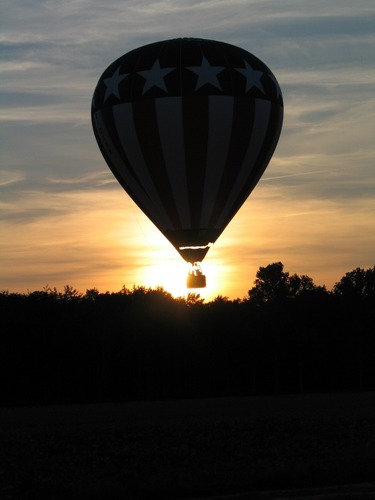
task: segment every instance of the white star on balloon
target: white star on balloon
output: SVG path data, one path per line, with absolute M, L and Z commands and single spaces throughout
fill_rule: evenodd
M 120 70 L 119 66 L 113 74 L 112 77 L 103 79 L 103 81 L 107 88 L 104 97 L 104 103 L 112 94 L 114 95 L 118 98 L 120 98 L 119 91 L 119 85 L 123 79 L 124 80 L 128 75 L 129 74 L 119 74 Z
M 158 87 L 166 92 L 168 91 L 166 85 L 164 81 L 164 77 L 176 68 L 161 68 L 158 58 L 154 63 L 150 70 L 145 70 L 137 72 L 146 80 L 143 90 L 142 95 L 146 92 L 153 87 Z
M 220 83 L 218 80 L 217 75 L 223 71 L 226 67 L 215 66 L 211 66 L 207 59 L 203 55 L 201 66 L 186 67 L 187 69 L 193 72 L 198 75 L 198 77 L 196 85 L 195 90 L 197 90 L 205 84 L 209 84 L 221 90 L 222 90 Z
M 264 73 L 262 71 L 258 71 L 254 70 L 248 62 L 244 59 L 245 68 L 234 68 L 243 75 L 246 79 L 246 92 L 247 92 L 254 87 L 258 88 L 261 92 L 266 93 L 260 80 Z

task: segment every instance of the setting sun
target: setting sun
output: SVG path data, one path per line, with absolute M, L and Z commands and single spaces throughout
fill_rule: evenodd
M 190 268 L 190 264 L 184 261 L 164 236 L 155 228 L 150 226 L 145 237 L 139 243 L 142 255 L 142 261 L 148 264 L 143 264 L 140 258 L 139 265 L 139 279 L 142 285 L 153 288 L 160 286 L 175 297 L 185 297 L 190 293 L 196 293 L 206 300 L 211 300 L 220 294 L 220 282 L 223 286 L 223 276 L 220 276 L 221 269 L 215 258 L 210 259 L 210 252 L 202 265 L 202 271 L 206 275 L 207 283 L 206 288 L 190 289 L 186 288 L 186 279 Z M 145 219 L 143 229 L 149 224 Z M 151 260 L 153 264 L 149 264 Z
M 374 202 L 374 85 L 371 7 L 363 0 L 341 9 L 340 2 L 327 0 L 331 7 L 305 1 L 299 11 L 272 1 L 271 17 L 265 14 L 264 2 L 252 2 L 252 9 L 242 9 L 244 2 L 197 2 L 194 10 L 159 2 L 157 11 L 140 7 L 136 2 L 108 2 L 113 7 L 86 9 L 83 2 L 24 2 L 13 0 L 5 8 L 9 21 L 4 29 L 4 68 L 2 82 L 1 116 L 3 141 L 1 152 L 0 290 L 23 293 L 49 286 L 61 290 L 69 284 L 82 293 L 95 287 L 101 292 L 117 292 L 123 288 L 161 286 L 175 296 L 197 293 L 207 302 L 219 295 L 233 299 L 247 297 L 259 267 L 281 261 L 289 272 L 311 276 L 317 284 L 332 288 L 345 273 L 357 267 L 368 268 L 374 264 L 375 233 Z M 285 104 L 284 125 L 274 156 L 250 196 L 220 235 L 209 233 L 204 242 L 181 242 L 181 246 L 204 246 L 211 241 L 216 241 L 201 263 L 207 286 L 198 290 L 185 288 L 189 266 L 132 200 L 142 193 L 129 172 L 133 195 L 130 199 L 108 167 L 96 143 L 91 124 L 91 104 L 96 83 L 100 81 L 95 105 L 96 113 L 121 134 L 132 134 L 120 158 L 143 159 L 138 179 L 150 195 L 144 201 L 149 215 L 151 200 L 158 208 L 156 224 L 164 232 L 172 227 L 193 229 L 223 227 L 227 204 L 232 205 L 245 174 L 238 172 L 237 183 L 228 166 L 241 160 L 247 147 L 257 156 L 258 139 L 264 136 L 268 112 L 281 96 L 270 72 L 247 55 L 228 65 L 207 50 L 173 61 L 174 50 L 138 59 L 140 67 L 132 67 L 132 61 L 110 67 L 111 61 L 147 44 L 160 41 L 162 32 L 164 41 L 184 37 L 215 40 L 238 45 L 267 64 L 280 85 Z M 236 99 L 256 99 L 249 117 L 261 117 L 256 139 L 245 146 L 240 105 L 233 109 L 234 90 L 239 93 Z M 117 113 L 130 107 L 139 110 L 136 120 L 119 120 Z M 190 223 L 191 208 L 189 196 L 199 192 L 193 227 Z M 189 107 L 186 102 L 195 95 L 205 106 Z M 147 113 L 146 130 L 139 130 L 143 108 Z M 234 131 L 241 131 L 240 148 L 232 142 Z M 180 101 L 181 82 L 190 98 Z M 148 175 L 150 165 L 160 168 L 160 174 Z M 170 120 L 163 119 L 167 110 L 173 110 Z M 196 126 L 186 119 L 196 116 Z M 209 201 L 200 210 L 201 198 Z M 199 150 L 204 161 L 196 162 Z M 99 78 L 107 66 L 109 74 Z M 212 16 L 224 22 L 212 23 Z M 37 39 L 39 44 L 25 43 Z M 186 19 L 186 25 L 175 20 Z

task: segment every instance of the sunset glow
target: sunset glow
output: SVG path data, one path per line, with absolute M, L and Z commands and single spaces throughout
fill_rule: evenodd
M 207 289 L 190 290 L 209 301 L 219 294 L 233 299 L 245 297 L 252 286 L 258 267 L 281 261 L 287 272 L 310 275 L 316 284 L 331 287 L 346 273 L 357 267 L 368 268 L 374 266 L 375 244 L 374 160 L 375 154 L 374 55 L 374 8 L 367 0 L 313 2 L 288 0 L 284 2 L 232 1 L 157 3 L 107 1 L 104 8 L 95 3 L 88 10 L 86 3 L 52 1 L 47 3 L 13 0 L 4 2 L 3 15 L 7 21 L 2 35 L 3 55 L 0 120 L 2 132 L 0 186 L 1 192 L 0 289 L 24 293 L 48 286 L 62 290 L 67 283 L 82 292 L 95 287 L 101 292 L 115 292 L 126 286 L 163 287 L 175 296 L 187 296 L 186 277 L 189 266 L 121 188 L 104 161 L 94 138 L 90 120 L 91 99 L 100 74 L 114 59 L 135 48 L 155 41 L 177 37 L 201 37 L 235 44 L 256 55 L 272 69 L 282 89 L 285 111 L 282 133 L 273 158 L 257 186 L 208 253 L 202 264 L 207 280 Z

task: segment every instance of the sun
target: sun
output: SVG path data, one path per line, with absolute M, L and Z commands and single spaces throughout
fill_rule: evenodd
M 190 293 L 195 293 L 200 295 L 200 297 L 208 301 L 216 297 L 219 293 L 217 289 L 219 270 L 216 265 L 202 263 L 202 270 L 206 276 L 207 284 L 206 288 L 188 289 L 186 285 L 186 280 L 190 265 L 178 256 L 173 258 L 159 260 L 153 264 L 144 267 L 142 271 L 143 281 L 147 287 L 155 288 L 160 286 L 174 297 L 186 297 Z
M 175 297 L 180 297 L 186 295 L 186 277 L 188 269 L 188 265 L 177 259 L 170 259 L 168 260 L 159 260 L 154 263 L 144 268 L 143 273 L 144 277 L 143 280 L 149 286 L 153 288 L 160 286 Z
M 130 224 L 126 225 L 127 231 L 122 227 L 117 236 L 124 247 L 128 247 L 131 240 L 133 248 L 138 250 L 128 258 L 132 263 L 132 274 L 131 283 L 135 286 L 143 286 L 147 288 L 161 287 L 175 298 L 182 297 L 187 297 L 189 293 L 199 294 L 201 298 L 208 302 L 219 295 L 223 295 L 224 273 L 217 258 L 209 254 L 201 264 L 202 270 L 206 277 L 206 288 L 188 289 L 186 285 L 187 276 L 191 265 L 183 259 L 162 233 L 157 230 L 147 218 L 141 214 L 137 219 L 136 230 L 129 231 Z M 129 282 L 129 277 L 124 281 Z M 124 275 L 127 271 L 124 267 Z

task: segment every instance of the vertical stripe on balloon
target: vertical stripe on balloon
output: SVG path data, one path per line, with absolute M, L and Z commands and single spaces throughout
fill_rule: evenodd
M 208 96 L 182 96 L 183 116 L 183 121 L 185 144 L 186 168 L 186 172 L 188 187 L 188 195 L 190 207 L 191 221 L 191 227 L 195 229 L 200 228 L 200 223 L 203 201 L 204 184 L 207 152 L 209 104 L 208 103 Z
M 165 163 L 165 167 L 168 175 L 173 197 L 177 208 L 182 228 L 190 228 L 191 222 L 187 180 L 185 162 L 185 151 L 182 116 L 182 101 L 181 97 L 168 97 L 164 98 L 155 99 L 158 126 L 161 144 Z
M 126 156 L 121 147 L 120 139 L 114 131 L 112 110 L 103 109 L 94 113 L 93 116 L 96 126 L 96 133 L 100 138 L 99 145 L 107 162 L 115 176 L 134 201 L 146 214 L 156 224 L 166 224 L 166 219 L 161 217 L 159 213 L 155 211 L 155 205 L 147 195 L 144 188 L 140 183 L 138 177 L 135 176 Z M 111 124 L 109 128 L 108 124 L 109 120 Z M 107 132 L 111 129 L 111 133 Z
M 155 99 L 142 99 L 133 102 L 133 121 L 139 147 L 143 155 L 144 163 L 148 171 L 151 180 L 167 214 L 170 218 L 173 228 L 181 228 L 179 217 L 174 198 L 172 192 L 168 172 L 165 167 L 165 163 L 160 138 L 158 126 L 157 113 L 155 107 Z
M 129 103 L 125 103 L 113 107 L 114 118 L 115 124 L 115 128 L 120 138 L 122 147 L 130 163 L 137 166 L 137 178 L 139 182 L 143 187 L 146 195 L 154 206 L 154 211 L 163 222 L 163 227 L 170 228 L 174 227 L 167 213 L 151 176 L 143 155 L 141 147 L 138 140 L 133 113 L 133 105 Z M 140 201 L 143 201 L 143 197 L 140 197 Z M 123 174 L 127 175 L 126 170 Z
M 255 186 L 255 182 L 251 182 L 255 170 L 255 176 L 258 180 L 258 173 L 256 168 L 256 164 L 259 160 L 259 155 L 266 137 L 270 114 L 270 110 L 271 106 L 270 102 L 262 99 L 255 99 L 254 122 L 256 125 L 253 129 L 245 156 L 240 169 L 234 182 L 231 187 L 225 204 L 222 208 L 221 215 L 215 223 L 215 227 L 220 227 L 233 217 L 234 213 L 234 207 L 240 206 L 244 200 L 242 193 L 244 185 L 246 186 L 247 196 Z M 264 162 L 259 166 L 259 170 L 263 171 Z
M 278 141 L 279 135 L 281 129 L 283 113 L 282 108 L 267 101 L 269 106 L 269 115 L 267 131 L 260 151 L 258 157 L 254 172 L 249 174 L 245 181 L 237 201 L 233 206 L 231 210 L 232 215 L 229 214 L 225 222 L 227 225 L 231 219 L 238 210 L 254 188 L 258 182 L 267 166 L 271 158 Z
M 254 104 L 252 100 L 235 97 L 233 103 L 233 117 L 231 130 L 229 132 L 230 140 L 225 169 L 222 177 L 213 212 L 209 223 L 210 227 L 216 227 L 216 222 L 220 216 L 230 194 L 230 191 L 238 176 L 246 154 L 248 145 L 252 134 L 254 119 Z
M 209 96 L 209 103 L 208 141 L 207 148 L 207 160 L 205 172 L 204 187 L 203 197 L 204 201 L 201 214 L 200 227 L 204 228 L 209 227 L 210 221 L 216 204 L 218 192 L 225 168 L 231 134 L 233 111 L 233 96 Z

